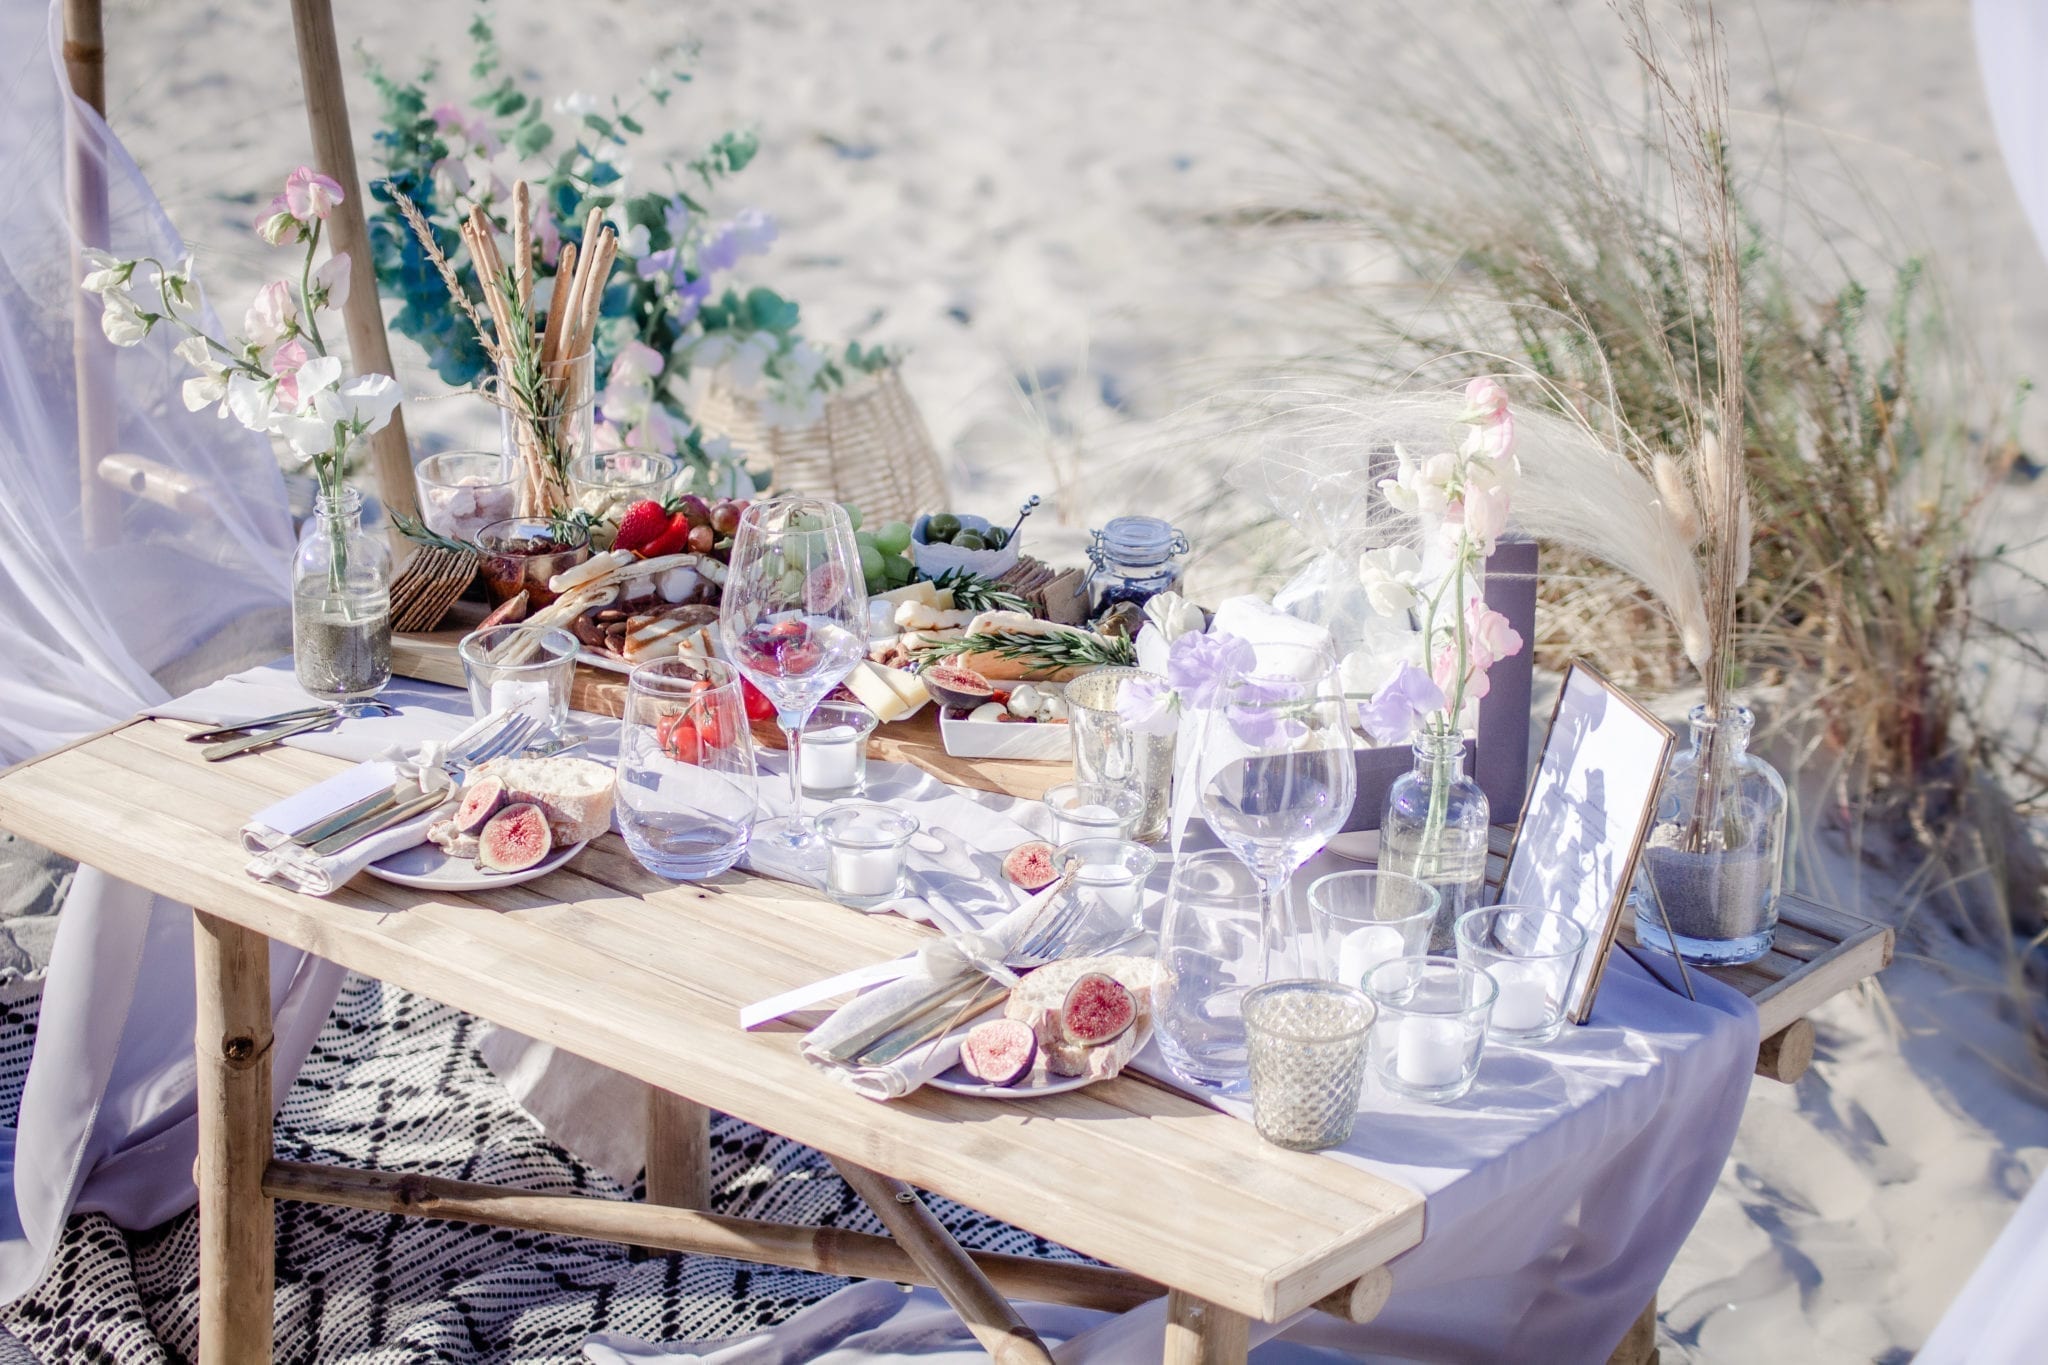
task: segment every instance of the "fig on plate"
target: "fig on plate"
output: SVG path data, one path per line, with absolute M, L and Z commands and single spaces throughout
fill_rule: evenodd
M 951 665 L 942 665 L 921 670 L 918 676 L 931 696 L 943 706 L 971 710 L 994 700 L 996 690 L 988 679 L 970 669 Z
M 482 870 L 505 873 L 523 871 L 541 862 L 552 851 L 553 841 L 545 815 L 539 807 L 530 803 L 517 803 L 503 808 L 490 817 L 479 832 L 477 862 Z
M 1003 859 L 1002 870 L 1006 878 L 1026 891 L 1036 892 L 1052 884 L 1059 875 L 1053 864 L 1054 846 L 1042 841 L 1027 841 L 1014 849 Z
M 506 803 L 506 785 L 496 777 L 484 776 L 474 779 L 464 786 L 454 819 L 458 830 L 464 834 L 477 834 L 497 811 Z
M 1091 1047 L 1109 1043 L 1131 1028 L 1137 1017 L 1137 1006 L 1131 992 L 1113 977 L 1101 972 L 1088 972 L 1076 979 L 1068 991 L 1061 1007 L 1060 1020 L 1062 1031 L 1071 1040 Z
M 1015 1019 L 1001 1018 L 982 1023 L 970 1030 L 962 1044 L 960 1063 L 970 1076 L 985 1083 L 1000 1086 L 1014 1086 L 1030 1073 L 1038 1052 L 1037 1036 L 1029 1025 Z

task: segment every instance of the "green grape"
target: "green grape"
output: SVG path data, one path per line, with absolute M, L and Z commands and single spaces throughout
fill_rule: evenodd
M 915 563 L 908 558 L 900 555 L 889 555 L 884 557 L 884 568 L 892 588 L 906 586 L 911 580 L 915 572 Z
M 871 584 L 883 578 L 885 574 L 885 563 L 883 553 L 871 544 L 860 546 L 859 559 L 864 578 Z
M 858 507 L 850 504 L 843 504 L 842 507 L 849 520 L 851 528 L 857 532 L 863 524 L 863 517 Z
M 886 555 L 901 555 L 907 551 L 912 541 L 912 530 L 910 526 L 899 521 L 884 524 L 873 533 L 873 542 Z

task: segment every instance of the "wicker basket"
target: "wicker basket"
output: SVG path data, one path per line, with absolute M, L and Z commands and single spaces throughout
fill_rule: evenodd
M 949 500 L 944 474 L 928 431 L 896 368 L 887 369 L 828 398 L 822 418 L 805 427 L 771 427 L 762 422 L 758 402 L 715 383 L 695 414 L 707 435 L 725 437 L 752 463 L 765 456 L 772 467 L 774 489 L 818 494 L 859 507 L 869 527 L 889 521 L 911 522 L 920 512 L 943 510 Z

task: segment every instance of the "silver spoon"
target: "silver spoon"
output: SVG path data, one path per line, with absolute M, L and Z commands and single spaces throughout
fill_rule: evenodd
M 288 737 L 329 727 L 344 720 L 370 715 L 389 715 L 397 713 L 389 704 L 372 700 L 323 710 L 320 714 L 206 747 L 200 752 L 204 761 L 217 761 L 272 744 Z

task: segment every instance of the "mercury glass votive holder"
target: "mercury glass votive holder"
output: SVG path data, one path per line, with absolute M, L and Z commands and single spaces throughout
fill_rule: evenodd
M 1141 810 L 1126 836 L 1144 842 L 1161 837 L 1166 831 L 1172 776 L 1175 736 L 1139 733 L 1124 722 L 1116 706 L 1124 688 L 1138 680 L 1152 680 L 1164 686 L 1165 679 L 1141 669 L 1118 666 L 1096 668 L 1073 679 L 1065 686 L 1076 776 L 1080 781 L 1125 786 L 1137 794 Z
M 906 846 L 920 827 L 915 817 L 874 802 L 848 802 L 830 808 L 817 821 L 828 848 L 826 890 L 838 903 L 860 910 L 873 910 L 899 898 L 905 893 Z
M 1395 1094 L 1431 1103 L 1449 1102 L 1468 1093 L 1476 1077 L 1486 1040 L 1487 1020 L 1497 994 L 1497 984 L 1487 971 L 1447 957 L 1411 956 L 1384 961 L 1365 978 L 1365 989 L 1379 1012 L 1370 1050 L 1370 1067 L 1379 1085 Z
M 1051 856 L 1054 869 L 1062 874 L 1077 861 L 1080 865 L 1075 880 L 1075 892 L 1101 905 L 1117 921 L 1141 928 L 1144 885 L 1157 864 L 1157 855 L 1142 845 L 1120 838 L 1084 838 L 1059 845 Z
M 1053 787 L 1042 797 L 1053 821 L 1053 843 L 1060 844 L 1091 838 L 1126 839 L 1141 810 L 1141 801 L 1135 792 L 1121 784 L 1092 782 L 1069 782 Z
M 1506 1043 L 1533 1045 L 1551 1042 L 1563 1029 L 1569 987 L 1586 940 L 1584 928 L 1567 914 L 1533 906 L 1500 905 L 1468 911 L 1457 920 L 1454 931 L 1457 959 L 1490 973 L 1499 989 L 1489 1020 L 1488 1037 Z
M 1375 1031 L 1375 1005 L 1359 988 L 1320 980 L 1290 979 L 1267 983 L 1244 994 L 1242 1005 L 1254 1122 L 1258 1132 L 1266 1140 L 1294 1150 L 1315 1151 L 1340 1145 L 1350 1137 L 1357 1113 L 1369 1038 Z
M 876 715 L 858 703 L 826 702 L 819 705 L 803 726 L 799 774 L 804 795 L 830 800 L 859 795 L 865 788 L 868 742 L 878 724 Z

